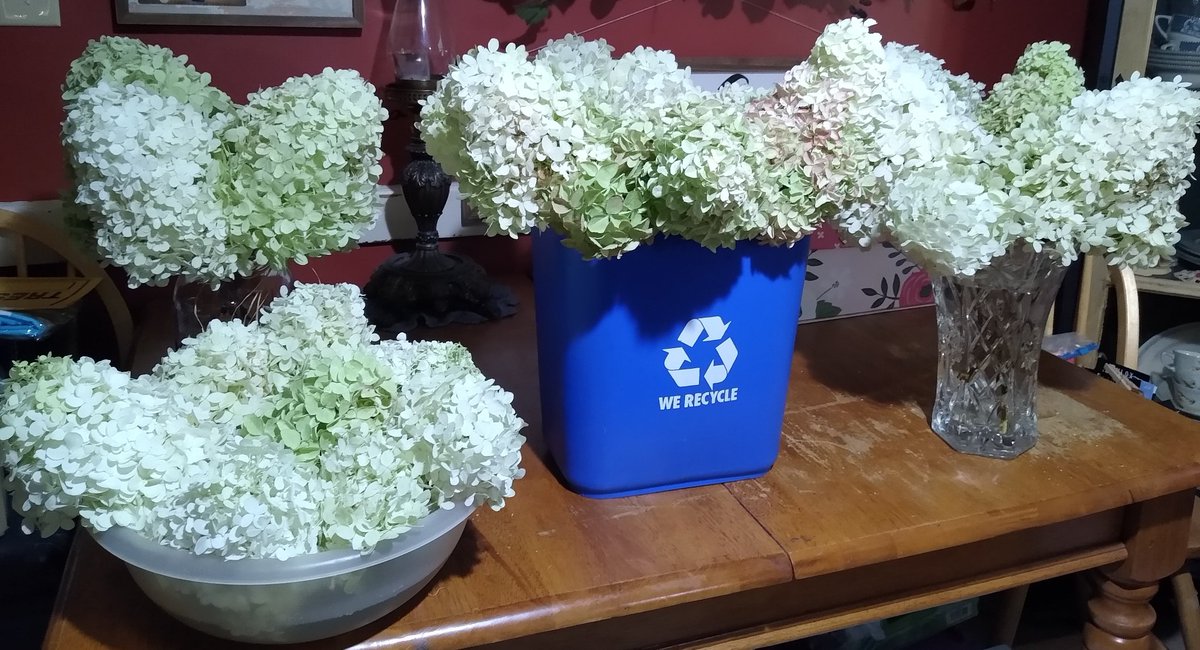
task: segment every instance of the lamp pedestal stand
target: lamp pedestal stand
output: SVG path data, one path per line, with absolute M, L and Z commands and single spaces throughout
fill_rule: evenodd
M 436 327 L 453 323 L 475 323 L 498 319 L 515 313 L 517 300 L 507 287 L 493 283 L 481 266 L 463 255 L 439 252 L 437 223 L 448 200 L 451 179 L 428 154 L 419 130 L 420 100 L 432 93 L 437 81 L 400 81 L 385 87 L 385 104 L 393 118 L 399 115 L 412 118 L 414 125 L 408 149 L 410 161 L 401 172 L 400 181 L 405 201 L 418 227 L 414 252 L 394 255 L 378 267 L 364 288 L 367 316 L 384 338 L 422 326 Z

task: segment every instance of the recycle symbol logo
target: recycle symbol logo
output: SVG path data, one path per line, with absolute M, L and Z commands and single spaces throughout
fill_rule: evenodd
M 664 363 L 666 369 L 678 387 L 690 387 L 699 385 L 701 377 L 701 369 L 697 367 L 684 367 L 691 361 L 686 348 L 692 348 L 700 339 L 701 333 L 705 335 L 704 341 L 720 341 L 715 349 L 719 362 L 712 360 L 703 374 L 704 380 L 711 388 L 725 380 L 738 355 L 738 351 L 731 338 L 724 338 L 727 330 L 731 323 L 726 323 L 718 316 L 691 319 L 686 323 L 677 339 L 684 347 L 665 348 L 666 356 Z

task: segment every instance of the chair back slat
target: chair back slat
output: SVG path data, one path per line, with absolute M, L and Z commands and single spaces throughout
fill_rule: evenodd
M 18 277 L 28 277 L 27 253 L 24 235 L 17 234 L 13 237 L 14 243 L 13 249 L 16 269 L 16 273 Z
M 95 290 L 111 320 L 117 346 L 117 366 L 125 367 L 131 358 L 133 330 L 132 317 L 123 297 L 110 276 L 92 257 L 76 248 L 63 228 L 51 225 L 41 220 L 0 208 L 0 237 L 11 236 L 15 238 L 14 259 L 18 277 L 28 277 L 28 265 L 26 239 L 30 240 L 64 260 L 68 277 L 95 277 L 101 280 Z

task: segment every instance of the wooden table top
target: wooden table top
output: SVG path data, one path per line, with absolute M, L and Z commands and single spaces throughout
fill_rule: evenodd
M 449 563 L 428 589 L 400 610 L 363 629 L 305 647 L 458 648 L 506 640 L 922 554 L 1077 518 L 1200 485 L 1200 425 L 1056 359 L 1044 360 L 1039 404 L 1041 440 L 1034 449 L 1012 462 L 977 458 L 952 452 L 927 426 L 934 388 L 936 341 L 932 310 L 925 309 L 806 324 L 799 326 L 780 458 L 771 472 L 761 479 L 620 499 L 594 501 L 563 489 L 546 464 L 541 442 L 532 300 L 527 280 L 510 278 L 523 303 L 519 315 L 499 323 L 433 331 L 433 336 L 464 342 L 483 371 L 516 395 L 515 408 L 530 423 L 523 463 L 527 471 L 504 511 L 478 510 Z M 48 648 L 212 648 L 226 645 L 172 620 L 142 595 L 119 563 L 81 534 L 72 555 L 46 641 Z

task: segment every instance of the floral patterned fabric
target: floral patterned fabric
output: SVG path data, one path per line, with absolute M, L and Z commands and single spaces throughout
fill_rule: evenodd
M 929 276 L 890 244 L 878 244 L 868 249 L 844 244 L 834 229 L 824 225 L 811 235 L 811 251 L 802 303 L 801 322 L 828 318 L 843 317 L 878 311 L 910 308 L 931 305 L 933 298 Z

